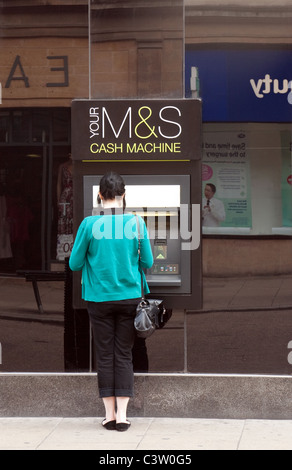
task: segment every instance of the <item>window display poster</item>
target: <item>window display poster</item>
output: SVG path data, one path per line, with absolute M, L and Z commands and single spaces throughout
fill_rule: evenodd
M 203 193 L 203 227 L 217 227 L 248 228 L 252 227 L 251 199 L 250 180 L 250 169 L 247 144 L 247 138 L 245 132 L 208 132 L 204 134 L 203 141 L 203 160 L 202 171 Z
M 282 190 L 282 223 L 283 227 L 292 227 L 292 135 L 290 131 L 284 131 L 281 133 L 282 153 L 282 182 L 281 186 Z

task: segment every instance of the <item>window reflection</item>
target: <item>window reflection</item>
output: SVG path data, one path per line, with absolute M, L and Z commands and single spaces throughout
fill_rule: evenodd
M 290 181 L 291 169 L 291 126 L 283 124 L 204 124 L 203 143 L 203 190 L 207 184 L 213 184 L 216 189 L 216 197 L 224 204 L 226 211 L 226 217 L 218 222 L 217 227 L 204 225 L 203 232 L 207 234 L 270 235 L 292 234 L 291 216 L 292 186 Z M 262 210 L 267 205 L 269 206 L 269 210 Z
M 291 340 L 292 315 L 292 309 L 276 310 L 258 310 L 254 307 L 250 310 L 244 311 L 216 312 L 188 315 L 188 324 L 187 328 L 188 338 L 188 371 L 194 373 L 247 374 L 260 374 L 291 375 L 291 365 L 288 361 L 288 345 Z M 291 277 L 289 281 L 291 286 Z
M 182 79 L 185 33 L 183 1 L 157 2 L 128 2 L 125 9 L 118 2 L 110 2 L 106 8 L 98 1 L 91 1 L 91 76 L 89 70 L 88 18 L 87 1 L 81 5 L 38 5 L 36 14 L 34 7 L 18 9 L 3 1 L 2 18 L 5 28 L 1 37 L 2 79 L 2 100 L 0 115 L 0 327 L 1 358 L 0 372 L 53 372 L 90 370 L 90 336 L 86 311 L 74 312 L 64 306 L 64 281 L 40 282 L 39 288 L 45 312 L 41 317 L 38 311 L 32 284 L 16 273 L 22 270 L 64 270 L 65 260 L 57 258 L 58 224 L 59 219 L 57 190 L 59 168 L 67 162 L 70 151 L 70 105 L 73 98 L 95 97 L 108 99 L 131 98 L 184 97 Z M 292 268 L 292 195 L 291 122 L 264 123 L 243 119 L 233 122 L 208 122 L 203 125 L 203 175 L 202 200 L 207 212 L 215 198 L 223 203 L 225 215 L 214 224 L 203 224 L 204 308 L 202 312 L 189 312 L 185 321 L 184 311 L 175 311 L 167 326 L 143 344 L 136 344 L 135 371 L 164 372 L 270 374 L 291 374 L 291 365 L 287 359 L 292 338 Z M 187 38 L 199 48 L 198 15 L 194 9 L 187 19 Z M 209 73 L 209 79 L 202 83 L 202 89 L 210 80 L 210 86 L 217 92 L 216 111 L 225 109 L 222 77 L 216 77 L 218 87 L 214 88 L 214 75 Z M 31 37 L 27 25 L 31 14 L 40 20 Z M 204 190 L 210 183 L 217 188 L 208 202 Z M 240 107 L 229 107 L 237 115 L 245 111 L 243 100 Z M 204 33 L 209 41 L 207 29 L 208 15 L 204 17 Z M 277 57 L 276 65 L 281 63 L 278 45 L 273 52 Z M 287 83 L 281 80 L 278 84 L 286 92 Z M 59 19 L 43 25 L 44 18 Z M 21 23 L 15 31 L 15 15 Z M 269 95 L 258 103 L 269 102 Z M 64 328 L 71 332 L 64 339 Z M 287 101 L 279 90 L 275 94 Z M 60 38 L 60 24 L 68 26 L 62 30 Z M 192 32 L 196 23 L 196 35 Z

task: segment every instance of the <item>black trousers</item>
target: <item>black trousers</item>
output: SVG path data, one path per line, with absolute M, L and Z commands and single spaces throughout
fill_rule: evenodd
M 132 351 L 135 339 L 134 319 L 136 311 L 136 307 L 140 299 L 131 299 L 129 300 L 96 303 L 94 302 L 88 302 L 88 311 L 92 328 L 96 354 L 98 377 L 99 392 L 101 398 L 110 397 L 133 397 L 134 381 Z

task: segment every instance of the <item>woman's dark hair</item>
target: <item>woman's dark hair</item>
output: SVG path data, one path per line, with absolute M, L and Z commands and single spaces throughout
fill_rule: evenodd
M 116 198 L 114 197 L 121 196 L 125 193 L 125 185 L 123 179 L 118 173 L 112 172 L 108 172 L 101 178 L 100 183 L 100 193 L 104 199 L 105 200 L 112 200 Z

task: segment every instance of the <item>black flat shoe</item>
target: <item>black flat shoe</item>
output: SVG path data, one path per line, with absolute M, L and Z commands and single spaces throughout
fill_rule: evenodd
M 116 430 L 116 422 L 115 420 L 107 422 L 104 421 L 106 421 L 105 419 L 102 423 L 102 425 L 105 429 L 110 430 Z
M 116 430 L 120 432 L 123 432 L 128 430 L 131 425 L 130 421 L 125 423 L 116 423 Z

